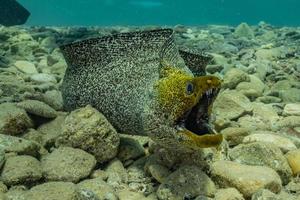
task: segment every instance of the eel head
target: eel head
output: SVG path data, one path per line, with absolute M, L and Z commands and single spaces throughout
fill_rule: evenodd
M 159 80 L 158 88 L 160 105 L 164 112 L 169 117 L 169 121 L 176 130 L 177 138 L 183 143 L 194 149 L 197 148 L 202 148 L 218 146 L 220 145 L 223 139 L 222 134 L 216 134 L 211 124 L 211 115 L 212 105 L 220 89 L 221 81 L 218 77 L 208 75 L 195 77 L 179 69 L 167 67 L 162 71 L 163 78 Z

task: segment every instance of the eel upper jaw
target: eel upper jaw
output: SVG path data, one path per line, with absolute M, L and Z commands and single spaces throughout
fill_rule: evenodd
M 195 134 L 200 136 L 200 135 L 216 133 L 212 127 L 209 122 L 210 118 L 209 113 L 209 108 L 215 99 L 220 90 L 220 88 L 210 88 L 204 92 L 203 93 L 196 105 L 189 110 L 181 117 L 176 121 L 176 126 L 177 130 L 182 131 L 187 129 L 188 130 Z

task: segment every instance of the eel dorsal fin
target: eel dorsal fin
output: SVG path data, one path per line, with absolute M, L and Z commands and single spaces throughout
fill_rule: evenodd
M 195 76 L 201 76 L 206 75 L 206 73 L 205 69 L 208 63 L 212 60 L 212 56 L 202 53 L 198 53 L 192 50 L 182 49 L 180 49 L 179 52 L 180 56 L 182 57 L 184 61 L 186 66 L 192 71 Z
M 155 29 L 157 30 L 140 31 L 124 33 L 120 33 L 108 36 L 98 38 L 94 38 L 68 44 L 60 47 L 67 62 L 69 66 L 75 67 L 86 66 L 90 66 L 101 65 L 102 68 L 107 64 L 115 61 L 121 58 L 133 59 L 134 60 L 142 58 L 143 59 L 150 58 L 154 55 L 159 57 L 164 46 L 167 41 L 172 40 L 173 30 L 171 29 Z

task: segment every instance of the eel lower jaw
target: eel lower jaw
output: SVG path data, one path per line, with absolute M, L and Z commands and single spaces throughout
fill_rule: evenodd
M 197 143 L 199 147 L 210 147 L 219 145 L 222 141 L 223 138 L 222 135 L 218 134 L 210 123 L 210 114 L 209 108 L 215 99 L 219 91 L 219 88 L 211 88 L 204 92 L 196 105 L 185 113 L 176 123 L 176 129 L 179 131 L 184 133 L 189 138 Z

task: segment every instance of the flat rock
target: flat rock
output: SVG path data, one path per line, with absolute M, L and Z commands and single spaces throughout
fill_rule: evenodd
M 274 145 L 281 149 L 282 152 L 285 153 L 288 151 L 292 150 L 297 149 L 296 145 L 289 139 L 285 137 L 281 136 L 271 132 L 265 131 L 265 133 L 255 133 L 255 132 L 252 134 L 247 136 L 243 139 L 243 143 L 262 142 L 269 143 Z
M 63 128 L 63 134 L 57 139 L 56 144 L 57 145 L 71 146 L 75 148 L 79 148 L 84 150 L 90 153 L 95 156 L 98 162 L 102 163 L 107 161 L 113 158 L 117 155 L 120 139 L 118 134 L 111 124 L 108 121 L 105 116 L 95 109 L 88 105 L 89 106 L 72 111 L 71 114 L 66 117 L 65 122 Z
M 294 175 L 300 174 L 300 149 L 295 149 L 297 150 L 292 150 L 290 151 L 286 154 L 285 155 Z
M 239 145 L 229 151 L 229 155 L 231 159 L 239 163 L 248 165 L 261 166 L 266 166 L 271 168 L 275 170 L 280 176 L 283 183 L 283 184 L 287 184 L 290 180 L 292 176 L 292 172 L 285 157 L 278 147 L 275 146 L 269 143 L 257 142 L 253 142 L 255 143 L 245 144 Z
M 38 160 L 33 157 L 25 155 L 21 156 L 16 156 L 8 157 L 3 168 L 1 175 L 1 180 L 8 186 L 20 184 L 26 184 L 30 183 L 31 184 L 37 181 L 42 178 L 42 172 L 41 168 L 40 163 Z
M 37 100 L 26 100 L 19 103 L 17 103 L 17 106 L 24 109 L 27 112 L 31 114 L 33 114 L 41 117 L 48 118 L 53 118 L 57 117 L 57 112 L 51 107 L 45 103 Z
M 245 165 L 230 161 L 218 161 L 212 164 L 212 172 L 211 170 L 213 180 L 221 187 L 234 187 L 238 189 L 246 198 L 250 198 L 254 193 L 260 189 L 265 188 L 277 193 L 281 190 L 281 180 L 278 174 L 272 169 L 268 167 L 260 166 L 253 166 Z
M 224 137 L 230 146 L 234 146 L 239 144 L 242 143 L 242 142 L 246 136 L 247 136 L 251 133 L 245 128 L 237 127 L 229 127 L 227 128 L 222 130 L 221 133 Z
M 81 195 L 80 194 L 75 184 L 68 182 L 48 182 L 43 184 L 35 186 L 25 193 L 25 199 L 23 200 L 43 200 L 80 200 Z
M 113 188 L 100 178 L 96 178 L 92 179 L 87 179 L 82 181 L 77 184 L 77 188 L 78 187 L 81 189 L 92 191 L 99 199 L 106 199 L 106 197 L 111 196 L 115 196 L 115 193 Z
M 2 103 L 4 104 L 0 104 L 0 134 L 14 135 L 18 135 L 25 132 L 26 130 L 27 129 L 33 127 L 33 122 L 24 109 L 19 108 L 14 105 L 16 104 L 8 103 Z
M 50 181 L 58 181 L 77 182 L 83 178 L 88 177 L 96 164 L 96 161 L 94 157 L 88 153 L 82 150 L 68 147 L 61 147 L 55 150 L 41 159 L 43 174 L 46 179 Z
M 300 103 L 289 103 L 291 104 L 286 104 L 283 111 L 283 115 L 288 116 L 292 115 L 296 116 L 300 116 Z
M 29 74 L 34 74 L 38 73 L 38 72 L 34 64 L 28 61 L 23 60 L 19 60 L 17 61 L 16 61 L 14 65 L 15 65 L 15 67 L 24 73 Z
M 53 75 L 44 73 L 37 73 L 39 74 L 34 74 L 30 76 L 30 80 L 36 83 L 57 83 L 56 79 Z
M 6 153 L 15 153 L 21 155 L 28 155 L 37 156 L 40 148 L 38 144 L 34 142 L 24 139 L 12 136 L 11 136 L 0 134 L 0 149 Z
M 236 68 L 232 68 L 226 73 L 224 77 L 224 81 L 222 85 L 223 88 L 227 88 L 232 89 L 236 88 L 237 85 L 242 82 L 249 82 L 250 80 L 250 78 L 248 74 L 241 70 Z
M 160 185 L 157 191 L 157 196 L 158 194 L 159 199 L 164 199 L 181 200 L 185 198 L 194 198 L 200 195 L 204 195 L 207 196 L 212 197 L 216 191 L 215 185 L 207 175 L 199 168 L 195 166 L 183 166 L 168 176 L 164 182 Z
M 220 93 L 214 103 L 213 110 L 213 111 L 216 115 L 217 118 L 233 120 L 238 118 L 243 115 L 252 111 L 252 106 L 248 98 L 244 95 L 236 91 L 225 90 L 224 92 Z

